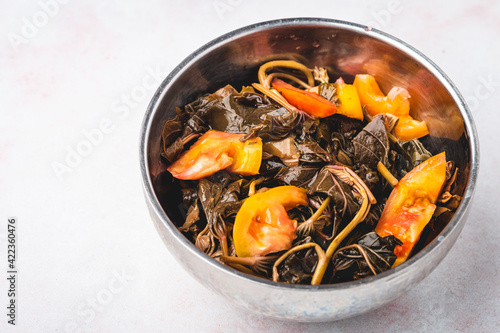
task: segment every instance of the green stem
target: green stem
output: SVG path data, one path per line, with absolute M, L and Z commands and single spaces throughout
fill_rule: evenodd
M 227 263 L 245 265 L 247 266 L 251 266 L 255 264 L 257 260 L 260 260 L 266 257 L 261 257 L 257 256 L 253 257 L 240 257 L 223 255 L 219 258 L 224 262 Z
M 316 230 L 314 224 L 322 214 L 325 209 L 327 208 L 330 201 L 330 197 L 327 197 L 323 202 L 316 212 L 309 218 L 305 221 L 300 224 L 297 228 L 297 236 L 298 234 L 300 238 L 301 237 L 305 235 L 309 235 L 313 233 L 314 232 L 318 233 L 320 236 L 324 235 L 318 231 L 320 230 Z
M 235 269 L 236 269 L 244 273 L 254 276 L 258 276 L 257 274 L 250 269 L 240 264 L 232 263 L 227 263 L 227 264 Z
M 329 203 L 330 203 L 330 197 L 327 197 L 323 202 L 321 205 L 313 215 L 303 223 L 313 223 L 322 215 L 323 211 L 327 208 Z
M 266 71 L 272 68 L 277 67 L 284 67 L 289 68 L 296 69 L 302 72 L 306 75 L 308 82 L 309 86 L 314 86 L 314 78 L 312 74 L 310 69 L 298 62 L 289 60 L 274 60 L 276 61 L 271 61 L 264 64 L 259 68 L 258 75 L 259 81 L 264 87 L 267 83 L 267 78 Z M 269 85 L 265 87 L 269 89 Z
M 389 182 L 392 187 L 395 187 L 398 183 L 398 181 L 387 168 L 386 168 L 384 164 L 379 161 L 377 165 L 377 169 L 382 176 Z
M 227 236 L 224 234 L 219 237 L 219 243 L 220 241 L 222 251 L 224 256 L 226 256 L 228 255 L 228 251 Z
M 325 256 L 319 260 L 311 282 L 312 285 L 317 285 L 321 284 L 324 275 L 333 255 L 340 244 L 354 229 L 359 223 L 363 221 L 368 213 L 370 207 L 370 203 L 376 200 L 370 200 L 371 194 L 366 188 L 366 186 L 359 178 L 353 176 L 349 169 L 343 168 L 343 170 L 331 167 L 337 173 L 345 172 L 342 176 L 346 177 L 352 182 L 353 186 L 361 195 L 363 200 L 360 209 L 351 221 L 333 240 L 328 247 Z
M 263 86 L 267 86 L 270 87 L 273 79 L 277 77 L 288 79 L 295 82 L 300 85 L 306 89 L 310 89 L 312 87 L 311 86 L 300 79 L 292 75 L 284 73 L 273 73 L 269 75 L 268 75 L 266 79 L 266 84 Z
M 254 88 L 262 93 L 272 99 L 285 108 L 289 111 L 293 111 L 297 112 L 298 110 L 297 108 L 293 106 L 279 93 L 275 90 L 274 89 L 272 90 L 259 83 L 253 83 L 252 85 Z
M 313 275 L 311 283 L 313 285 L 320 285 L 329 263 L 335 251 L 340 244 L 352 231 L 364 218 L 366 212 L 369 206 L 368 200 L 365 193 L 362 193 L 363 197 L 363 201 L 362 205 L 360 209 L 353 219 L 333 240 L 330 244 L 326 251 L 326 255 L 323 259 L 318 261 L 318 265 Z
M 256 192 L 256 185 L 257 185 L 263 182 L 266 179 L 263 177 L 261 177 L 257 179 L 252 181 L 249 186 L 248 197 L 249 197 L 255 194 Z

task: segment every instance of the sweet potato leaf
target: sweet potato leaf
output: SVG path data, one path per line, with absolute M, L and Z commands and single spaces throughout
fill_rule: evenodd
M 302 187 L 306 188 L 311 181 L 315 175 L 320 169 L 319 167 L 312 165 L 298 165 L 300 166 L 284 168 L 276 175 L 276 179 L 277 179 L 288 185 L 294 185 L 292 186 Z
M 288 256 L 278 268 L 281 280 L 293 284 L 306 284 L 310 283 L 313 274 L 318 261 L 317 255 L 314 249 L 310 248 L 292 254 Z M 308 243 L 313 241 L 311 237 L 306 237 L 305 239 L 295 244 L 296 245 Z
M 384 115 L 378 115 L 373 118 L 353 140 L 354 150 L 354 163 L 358 165 L 366 164 L 370 169 L 376 169 L 379 161 L 388 167 L 388 156 L 390 148 L 388 136 L 384 118 Z
M 261 121 L 260 123 L 250 128 L 248 134 L 244 136 L 241 140 L 247 140 L 258 136 L 259 137 L 266 141 L 275 141 L 284 139 L 289 136 L 292 132 L 300 126 L 304 119 L 302 114 L 295 112 L 290 112 L 284 108 L 280 108 L 265 114 L 260 117 Z
M 383 237 L 378 236 L 375 232 L 369 232 L 360 238 L 355 244 L 351 244 L 339 249 L 337 253 L 332 259 L 334 274 L 333 280 L 336 282 L 355 280 L 368 276 L 381 273 L 391 268 L 397 257 L 393 252 L 396 245 L 403 244 L 393 236 Z
M 309 184 L 308 194 L 321 193 L 330 196 L 335 205 L 340 215 L 354 216 L 360 207 L 360 204 L 354 193 L 354 188 L 333 174 L 328 167 L 323 167 L 319 172 L 315 179 Z
M 394 143 L 395 151 L 400 155 L 397 159 L 398 164 L 396 167 L 398 175 L 401 179 L 405 175 L 415 167 L 429 158 L 433 156 L 422 144 L 418 139 L 412 139 L 414 140 L 404 141 L 405 142 L 397 141 Z

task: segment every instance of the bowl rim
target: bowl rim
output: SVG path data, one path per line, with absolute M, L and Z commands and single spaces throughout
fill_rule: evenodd
M 162 222 L 172 233 L 173 237 L 193 255 L 211 265 L 214 269 L 219 270 L 236 278 L 242 278 L 254 283 L 280 289 L 310 291 L 317 290 L 328 291 L 349 289 L 355 286 L 364 285 L 393 278 L 401 272 L 410 269 L 413 264 L 419 261 L 441 246 L 442 241 L 456 228 L 465 222 L 465 216 L 472 200 L 478 175 L 479 165 L 479 141 L 477 131 L 470 111 L 464 99 L 456 87 L 445 73 L 432 61 L 422 53 L 402 40 L 377 29 L 364 25 L 336 19 L 304 17 L 296 17 L 265 21 L 245 26 L 222 35 L 208 42 L 190 54 L 173 69 L 159 86 L 148 105 L 140 130 L 140 146 L 139 152 L 143 189 L 146 199 Z M 162 98 L 176 77 L 180 75 L 193 61 L 216 48 L 238 38 L 268 29 L 291 25 L 298 26 L 315 26 L 337 28 L 359 33 L 393 46 L 412 57 L 433 74 L 446 89 L 457 105 L 463 118 L 465 130 L 470 147 L 470 172 L 467 186 L 460 204 L 453 217 L 437 237 L 419 252 L 400 265 L 385 272 L 358 280 L 333 284 L 317 285 L 299 285 L 277 282 L 249 275 L 226 266 L 209 257 L 197 248 L 176 228 L 162 208 L 155 194 L 149 173 L 149 168 L 147 155 L 148 139 L 153 117 Z

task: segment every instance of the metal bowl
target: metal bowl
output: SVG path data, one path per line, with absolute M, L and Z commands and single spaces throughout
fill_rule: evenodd
M 281 319 L 310 322 L 336 320 L 367 312 L 395 299 L 417 284 L 433 270 L 447 254 L 464 226 L 474 190 L 478 171 L 479 155 L 478 139 L 471 114 L 457 89 L 440 69 L 421 53 L 405 43 L 384 33 L 361 25 L 329 19 L 298 18 L 272 21 L 252 25 L 226 34 L 206 44 L 182 61 L 161 84 L 148 107 L 142 127 L 140 147 L 140 160 L 145 197 L 154 223 L 164 242 L 172 254 L 189 273 L 204 285 L 235 303 L 255 312 Z M 448 158 L 455 161 L 460 171 L 457 184 L 463 199 L 451 220 L 434 234 L 427 234 L 423 249 L 401 265 L 379 275 L 341 284 L 315 286 L 278 283 L 250 276 L 220 264 L 200 251 L 179 232 L 172 221 L 183 222 L 174 203 L 177 195 L 168 185 L 165 167 L 159 155 L 159 139 L 164 122 L 175 116 L 175 107 L 181 107 L 203 93 L 212 92 L 229 83 L 236 87 L 257 81 L 256 74 L 261 63 L 274 59 L 293 59 L 301 61 L 310 67 L 319 66 L 328 67 L 331 78 L 340 75 L 348 82 L 357 72 L 375 75 L 383 91 L 387 91 L 394 85 L 406 87 L 411 95 L 411 107 L 413 116 L 426 121 L 431 133 L 425 143 L 433 153 L 445 150 Z

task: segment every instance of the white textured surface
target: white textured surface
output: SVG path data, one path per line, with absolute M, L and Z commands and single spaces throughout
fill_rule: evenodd
M 490 1 L 261 1 L 222 0 L 210 1 L 69 1 L 65 4 L 45 6 L 51 15 L 43 14 L 43 5 L 56 0 L 4 2 L 0 14 L 0 242 L 0 332 L 168 332 L 253 332 L 258 331 L 281 332 L 408 332 L 495 332 L 500 326 L 500 231 L 498 201 L 500 153 L 499 145 L 500 35 L 500 1 Z M 468 222 L 452 251 L 431 275 L 407 294 L 386 306 L 363 316 L 334 323 L 300 324 L 276 321 L 246 313 L 204 288 L 184 272 L 165 248 L 151 223 L 142 194 L 138 156 L 138 134 L 144 111 L 158 83 L 175 65 L 200 46 L 223 33 L 258 21 L 297 16 L 326 17 L 373 25 L 405 41 L 424 53 L 446 72 L 470 103 L 481 141 L 481 162 L 479 182 Z M 18 217 L 19 265 L 17 326 L 6 325 L 6 225 L 8 216 Z M 86 155 L 78 159 L 70 152 L 78 149 Z M 88 145 L 85 132 L 93 138 L 94 144 Z M 55 165 L 69 165 L 66 169 L 55 170 Z M 27 22 L 38 24 L 30 29 Z

